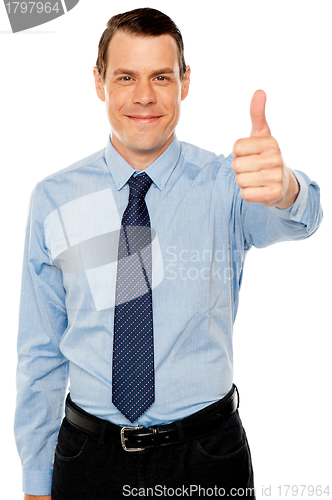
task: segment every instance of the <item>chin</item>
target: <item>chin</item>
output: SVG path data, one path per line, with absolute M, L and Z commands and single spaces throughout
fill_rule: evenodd
M 138 153 L 142 153 L 142 154 L 156 151 L 162 148 L 166 141 L 151 141 L 151 138 L 146 137 L 146 138 L 142 137 L 142 139 L 140 139 L 134 142 L 127 144 L 130 148 Z

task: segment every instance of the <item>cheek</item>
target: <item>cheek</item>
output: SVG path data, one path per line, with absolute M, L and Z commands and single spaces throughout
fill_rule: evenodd
M 121 110 L 129 101 L 129 93 L 127 92 L 118 92 L 114 90 L 107 95 L 107 102 L 106 100 L 107 107 L 110 113 L 115 114 Z
M 181 99 L 176 97 L 175 97 L 173 102 L 173 106 L 174 114 L 173 112 L 174 120 L 177 120 L 179 118 L 181 106 Z
M 165 107 L 168 111 L 170 115 L 175 117 L 179 112 L 181 100 L 179 94 L 174 92 L 164 97 L 163 103 Z

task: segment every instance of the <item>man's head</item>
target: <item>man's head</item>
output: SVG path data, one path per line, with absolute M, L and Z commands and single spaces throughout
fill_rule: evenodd
M 180 77 L 182 81 L 186 72 L 186 65 L 184 57 L 184 46 L 182 36 L 180 31 L 171 18 L 156 9 L 146 8 L 137 9 L 121 14 L 115 15 L 108 21 L 106 30 L 103 33 L 98 46 L 98 55 L 96 63 L 97 68 L 103 84 L 106 76 L 108 48 L 112 38 L 119 29 L 133 35 L 146 36 L 158 36 L 167 34 L 173 37 L 177 45 L 179 53 L 179 59 Z
M 182 37 L 177 27 L 169 17 L 158 11 L 146 8 L 133 11 L 115 16 L 108 22 L 107 28 L 101 37 L 97 62 L 94 72 L 97 93 L 100 99 L 106 103 L 107 114 L 112 130 L 112 143 L 119 153 L 133 166 L 140 169 L 139 164 L 147 166 L 164 151 L 173 140 L 176 126 L 179 120 L 181 102 L 188 94 L 190 78 L 190 68 L 185 66 Z

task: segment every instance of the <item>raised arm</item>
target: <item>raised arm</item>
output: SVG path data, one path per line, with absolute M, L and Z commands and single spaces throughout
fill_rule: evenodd
M 250 107 L 250 113 L 252 125 L 251 135 L 247 138 L 239 139 L 235 144 L 233 150 L 233 169 L 237 175 L 235 180 L 241 189 L 241 195 L 245 201 L 251 202 L 260 203 L 268 207 L 276 207 L 280 209 L 289 208 L 294 202 L 299 192 L 299 185 L 296 178 L 291 170 L 284 164 L 277 141 L 272 136 L 266 120 L 265 112 L 266 94 L 261 90 L 257 90 L 253 96 Z
M 233 187 L 234 191 L 234 208 L 233 212 L 238 222 L 243 227 L 244 248 L 248 249 L 253 245 L 259 248 L 264 247 L 280 241 L 304 239 L 314 233 L 318 228 L 321 222 L 323 214 L 320 202 L 320 191 L 318 185 L 304 173 L 297 170 L 293 171 L 284 164 L 277 141 L 272 136 L 265 115 L 266 94 L 259 89 L 254 95 L 251 102 L 250 109 L 252 128 L 250 137 L 240 139 L 235 143 L 232 156 L 232 172 L 236 174 Z

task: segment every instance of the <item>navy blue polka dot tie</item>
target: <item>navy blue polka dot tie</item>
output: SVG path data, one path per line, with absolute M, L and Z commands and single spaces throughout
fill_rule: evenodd
M 152 263 L 150 218 L 144 198 L 152 182 L 146 173 L 131 177 L 128 182 L 130 190 L 128 205 L 123 215 L 119 241 L 118 262 L 114 324 L 113 362 L 112 375 L 112 402 L 132 423 L 149 408 L 154 401 L 154 361 L 153 338 L 152 291 Z

